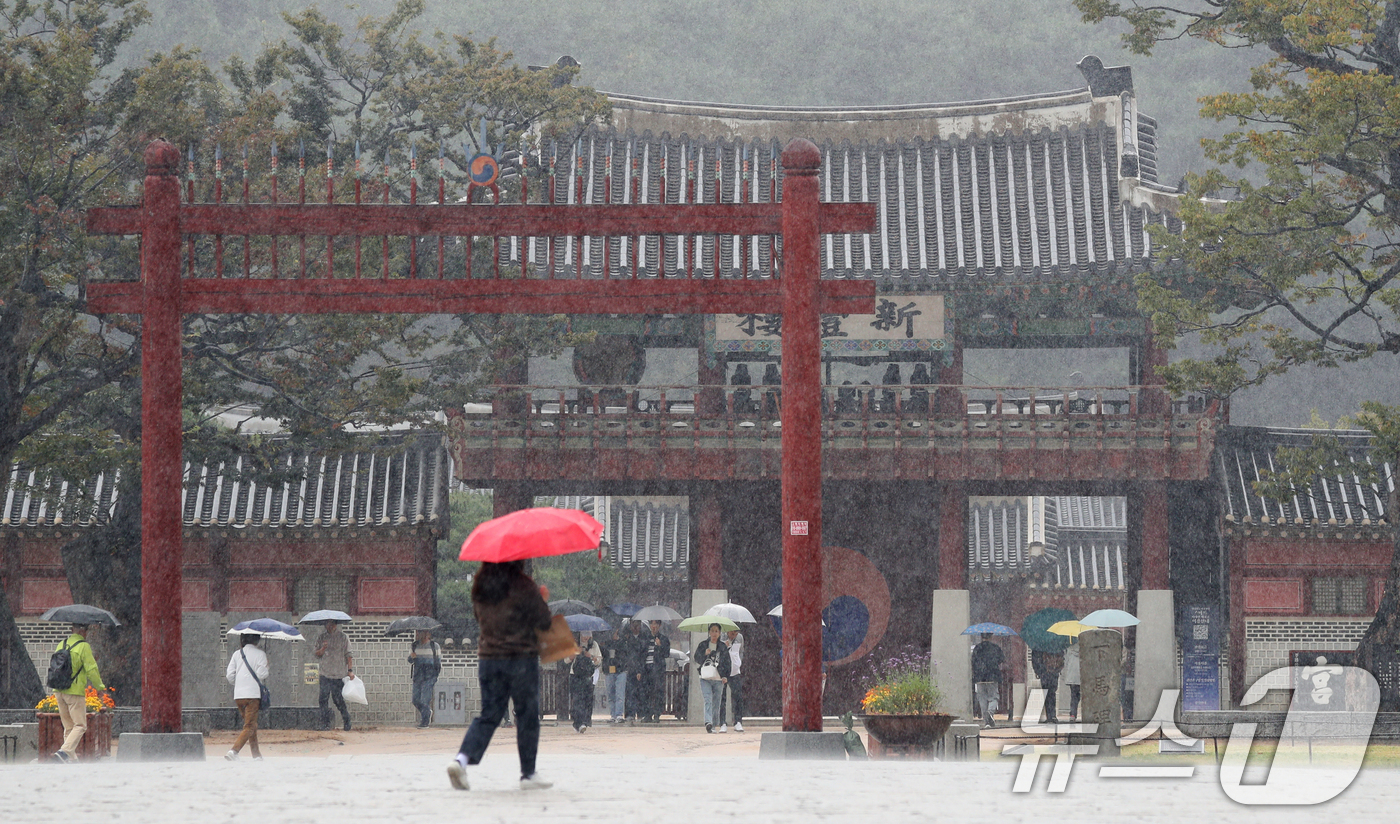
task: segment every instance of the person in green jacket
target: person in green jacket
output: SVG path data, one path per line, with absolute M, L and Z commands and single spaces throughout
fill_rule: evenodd
M 76 762 L 77 748 L 86 732 L 86 689 L 90 682 L 97 690 L 106 690 L 90 645 L 86 641 L 91 626 L 83 624 L 72 624 L 72 634 L 59 646 L 68 650 L 74 677 L 71 685 L 66 689 L 55 691 L 58 711 L 65 733 L 65 739 L 60 749 L 54 755 L 54 759 L 63 763 Z

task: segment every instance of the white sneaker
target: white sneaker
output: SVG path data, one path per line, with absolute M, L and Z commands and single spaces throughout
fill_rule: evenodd
M 260 762 L 265 761 L 263 757 L 259 755 L 260 756 L 254 756 L 252 760 L 256 762 Z
M 743 732 L 744 730 L 742 723 L 736 722 L 734 728 L 736 732 Z
M 553 783 L 540 777 L 535 773 L 521 778 L 520 785 L 521 790 L 527 790 L 546 789 L 552 787 Z
M 467 770 L 460 762 L 453 760 L 449 765 L 447 769 L 447 774 L 452 787 L 458 790 L 469 791 L 469 784 L 467 776 Z
M 233 750 L 228 750 L 224 756 L 224 759 L 231 762 L 238 760 L 238 753 Z
M 727 724 L 722 724 L 717 731 L 720 733 L 728 733 L 728 728 Z

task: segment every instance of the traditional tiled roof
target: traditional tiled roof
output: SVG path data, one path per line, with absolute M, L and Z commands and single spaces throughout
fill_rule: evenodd
M 625 571 L 688 570 L 690 553 L 689 520 L 687 508 L 664 501 L 650 501 L 646 499 L 585 496 L 560 496 L 555 499 L 555 506 L 586 511 L 603 521 L 605 525 L 604 539 L 609 543 L 612 564 Z
M 1224 517 L 1230 522 L 1283 525 L 1336 526 L 1367 526 L 1387 520 L 1386 497 L 1395 487 L 1396 467 L 1385 461 L 1375 462 L 1371 453 L 1369 433 L 1355 430 L 1319 430 L 1230 427 L 1223 431 L 1216 445 L 1215 460 L 1223 496 Z M 1256 491 L 1254 484 L 1264 479 L 1268 472 L 1281 468 L 1277 456 L 1279 448 L 1302 448 L 1311 445 L 1318 435 L 1336 438 L 1345 449 L 1347 458 L 1330 466 L 1318 466 L 1318 473 L 1307 487 L 1293 487 L 1292 494 L 1283 499 L 1265 498 Z M 1377 466 L 1381 469 L 1381 482 L 1366 482 L 1360 469 Z
M 849 109 L 740 106 L 664 101 L 613 94 L 614 126 L 587 133 L 576 145 L 547 147 L 544 161 L 554 172 L 558 202 L 622 203 L 767 201 L 781 192 L 780 151 L 788 136 L 804 136 L 817 143 L 822 152 L 821 195 L 827 202 L 873 202 L 880 205 L 877 233 L 823 237 L 821 265 L 825 277 L 886 280 L 902 291 L 974 283 L 990 285 L 1119 277 L 1145 268 L 1152 260 L 1148 224 L 1178 225 L 1167 215 L 1176 194 L 1156 184 L 1156 122 L 1137 113 L 1129 78 L 1127 90 L 1099 96 L 1091 88 L 1029 97 L 928 106 L 869 107 Z M 721 277 L 759 276 L 772 270 L 769 238 L 707 237 L 681 261 L 675 238 L 666 238 L 664 269 L 669 275 L 692 264 L 699 272 L 713 273 L 716 244 Z M 603 240 L 591 239 L 581 248 L 584 277 L 602 277 Z M 555 248 L 555 274 L 577 272 L 576 239 L 560 239 Z M 636 259 L 643 274 L 658 273 L 657 238 L 643 242 Z M 631 265 L 632 252 L 626 242 L 614 239 L 608 255 L 610 272 Z M 537 242 L 522 250 L 537 269 L 546 269 L 546 252 Z
M 1124 589 L 1127 554 L 1126 499 L 1121 497 L 1031 496 L 1009 498 L 975 499 L 969 504 L 968 527 L 968 564 L 973 573 L 997 577 L 1003 574 L 1038 571 L 1046 583 L 1058 587 Z M 1028 549 L 1028 538 L 1035 540 L 1043 520 L 1044 558 L 1031 558 Z
M 279 465 L 298 479 L 268 485 L 242 479 L 243 457 L 227 463 L 186 462 L 184 475 L 183 520 L 186 527 L 310 527 L 414 525 L 437 522 L 444 516 L 446 493 L 450 480 L 450 458 L 439 437 L 430 435 L 368 449 L 336 452 L 291 450 L 279 457 Z M 101 473 L 78 483 L 63 480 L 55 471 L 15 465 L 0 495 L 5 527 L 94 526 L 110 519 L 123 481 L 119 472 Z

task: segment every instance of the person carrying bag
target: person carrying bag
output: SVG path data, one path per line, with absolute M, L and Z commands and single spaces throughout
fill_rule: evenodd
M 264 682 L 269 673 L 267 654 L 256 646 L 262 636 L 254 634 L 243 634 L 241 638 L 241 647 L 230 659 L 225 678 L 234 686 L 234 700 L 244 720 L 244 725 L 232 748 L 224 756 L 226 760 L 236 761 L 244 744 L 249 744 L 254 761 L 262 761 L 257 735 L 258 716 L 261 709 L 271 707 L 271 695 Z

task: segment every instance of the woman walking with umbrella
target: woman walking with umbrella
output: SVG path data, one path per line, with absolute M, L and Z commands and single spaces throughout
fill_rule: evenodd
M 479 763 L 510 702 L 518 719 L 517 746 L 521 768 L 521 789 L 544 789 L 553 785 L 535 773 L 539 734 L 539 634 L 551 627 L 552 613 L 540 588 L 525 574 L 523 559 L 597 548 L 603 524 L 581 511 L 539 508 L 515 512 L 480 524 L 465 540 L 458 560 L 483 562 L 472 580 L 472 607 L 480 627 L 478 670 L 483 709 L 468 729 L 455 760 L 446 768 L 453 788 L 468 790 L 467 766 Z
M 257 645 L 261 638 L 260 634 L 246 633 L 240 636 L 240 649 L 231 656 L 226 672 L 226 678 L 234 688 L 233 698 L 243 720 L 243 727 L 230 750 L 224 756 L 226 760 L 236 761 L 245 743 L 249 745 L 254 761 L 262 761 L 257 735 L 258 723 L 263 685 L 269 674 L 268 657 Z
M 447 768 L 452 787 L 469 790 L 466 767 L 479 763 L 507 709 L 507 704 L 513 701 L 517 725 L 517 747 L 521 764 L 521 789 L 543 789 L 552 785 L 536 775 L 535 764 L 539 735 L 539 633 L 550 626 L 552 616 L 538 586 L 524 572 L 523 560 L 483 564 L 474 576 L 471 590 L 473 609 L 481 629 L 478 653 L 482 710 L 466 732 L 455 760 Z

